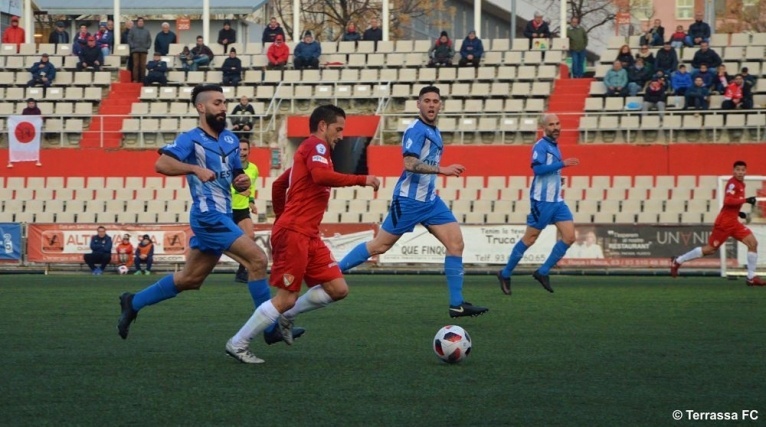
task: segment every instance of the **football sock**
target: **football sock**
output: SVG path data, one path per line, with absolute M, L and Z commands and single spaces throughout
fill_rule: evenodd
M 551 268 L 556 265 L 557 262 L 563 258 L 570 245 L 568 245 L 561 240 L 558 240 L 554 246 L 551 253 L 542 266 L 538 270 L 540 274 L 544 275 L 548 275 Z
M 682 264 L 685 262 L 699 258 L 703 256 L 701 247 L 696 247 L 696 248 L 676 258 L 676 262 L 680 264 Z
M 294 306 L 282 315 L 289 319 L 294 319 L 298 314 L 303 313 L 324 307 L 333 302 L 333 300 L 321 286 L 314 286 L 301 296 L 297 300 Z
M 755 273 L 757 262 L 757 252 L 747 252 L 747 279 L 750 280 L 755 277 Z
M 175 297 L 179 292 L 175 286 L 173 278 L 173 273 L 164 277 L 152 285 L 140 291 L 134 295 L 132 302 L 133 309 L 137 311 L 141 310 L 143 307 L 155 304 L 164 300 Z
M 338 264 L 341 271 L 345 272 L 365 262 L 370 256 L 365 243 L 361 243 L 352 249 Z
M 445 258 L 444 266 L 449 292 L 450 306 L 458 306 L 463 303 L 463 297 L 462 293 L 464 273 L 462 257 L 447 255 Z
M 501 273 L 502 277 L 509 278 L 518 263 L 522 258 L 524 254 L 528 247 L 523 241 L 524 240 L 519 240 L 514 246 L 507 263 L 505 267 Z
M 267 301 L 271 298 L 271 293 L 267 281 L 268 280 L 264 278 L 248 282 L 248 288 L 254 303 L 255 308 L 256 308 Z M 276 327 L 276 323 L 265 330 L 267 333 L 271 332 Z
M 258 307 L 253 314 L 232 339 L 234 345 L 238 347 L 243 347 L 248 346 L 253 337 L 261 333 L 276 322 L 280 314 L 274 306 L 272 302 L 269 300 Z

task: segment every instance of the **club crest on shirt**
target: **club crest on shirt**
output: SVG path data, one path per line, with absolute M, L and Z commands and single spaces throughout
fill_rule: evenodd
M 224 137 L 224 141 L 227 143 L 233 144 L 235 142 L 235 138 L 233 136 L 229 135 L 225 135 Z
M 316 150 L 319 154 L 323 155 L 326 154 L 326 147 L 322 144 L 320 143 L 316 145 Z
M 294 276 L 290 274 L 284 274 L 283 277 L 283 282 L 285 286 L 289 286 L 293 283 L 294 279 Z
M 407 149 L 411 148 L 412 144 L 413 144 L 413 140 L 410 138 L 409 137 L 405 144 L 405 148 Z

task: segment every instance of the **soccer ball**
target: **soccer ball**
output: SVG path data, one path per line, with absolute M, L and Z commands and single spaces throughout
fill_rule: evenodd
M 440 329 L 436 334 L 433 344 L 433 350 L 439 358 L 448 363 L 457 363 L 463 360 L 470 354 L 472 346 L 471 338 L 467 332 L 459 326 L 453 325 L 449 325 Z
M 120 275 L 125 275 L 127 274 L 129 270 L 127 266 L 125 265 L 120 265 L 117 269 L 117 270 Z

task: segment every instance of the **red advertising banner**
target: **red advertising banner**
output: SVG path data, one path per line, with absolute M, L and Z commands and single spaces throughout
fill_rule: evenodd
M 64 262 L 83 262 L 83 254 L 90 253 L 90 238 L 96 234 L 97 224 L 29 224 L 27 231 L 27 253 L 29 262 L 51 263 Z M 189 246 L 189 241 L 192 235 L 189 224 L 152 225 L 116 224 L 108 226 L 107 233 L 111 236 L 115 247 L 124 234 L 131 234 L 131 242 L 135 247 L 138 243 L 139 237 L 148 234 L 154 243 L 154 262 L 184 262 Z

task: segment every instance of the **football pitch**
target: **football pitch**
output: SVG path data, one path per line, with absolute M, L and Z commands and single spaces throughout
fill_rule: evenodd
M 551 276 L 555 294 L 546 293 L 529 275 L 516 277 L 512 297 L 502 295 L 493 276 L 466 276 L 466 300 L 491 308 L 485 317 L 452 320 L 448 317 L 446 285 L 442 276 L 348 276 L 352 291 L 347 299 L 328 308 L 303 315 L 295 324 L 308 330 L 293 346 L 266 346 L 259 336 L 251 349 L 267 363 L 247 366 L 224 355 L 225 342 L 253 312 L 246 285 L 233 283 L 231 275 L 212 275 L 199 292 L 189 292 L 141 312 L 126 342 L 117 336 L 118 296 L 123 290 L 136 291 L 157 278 L 72 275 L 30 276 L 3 275 L 0 284 L 0 425 L 165 425 L 364 426 L 510 425 L 533 426 L 566 425 L 686 425 L 673 419 L 672 411 L 725 412 L 759 411 L 759 422 L 766 420 L 766 290 L 719 278 L 615 277 Z M 436 358 L 430 345 L 438 328 L 451 323 L 462 325 L 473 337 L 473 353 L 460 365 L 447 365 Z

